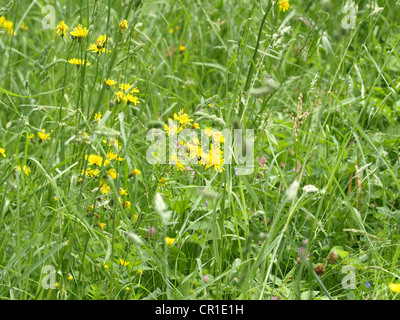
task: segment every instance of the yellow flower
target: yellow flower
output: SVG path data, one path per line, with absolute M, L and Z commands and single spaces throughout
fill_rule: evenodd
M 109 88 L 116 84 L 117 82 L 113 80 L 109 79 L 105 79 L 106 86 Z
M 175 241 L 175 238 L 166 237 L 165 240 L 167 244 L 167 245 L 171 246 Z
M 22 167 L 18 166 L 18 170 L 20 173 L 22 169 L 23 170 L 26 175 L 27 175 L 28 177 L 31 172 L 31 168 L 26 166 L 25 164 L 21 170 L 21 168 Z
M 69 281 L 72 281 L 73 280 L 73 276 L 71 274 L 68 278 Z
M 3 27 L 4 23 L 6 20 L 5 16 L 1 16 L 0 19 L 0 27 Z
M 198 123 L 194 123 L 192 127 L 192 129 L 200 129 L 200 127 Z
M 132 103 L 136 106 L 136 105 L 140 103 L 139 99 L 137 97 L 130 94 L 127 94 L 125 97 L 125 101 L 128 105 Z
M 91 44 L 88 49 L 88 51 L 91 51 L 97 53 L 106 52 L 108 53 L 112 51 L 106 49 L 105 47 L 108 41 L 107 36 L 105 35 L 100 35 L 96 41 L 96 43 Z
M 115 170 L 116 169 L 111 169 L 108 171 L 108 175 L 114 180 L 116 179 L 118 175 Z
M 169 30 L 172 35 L 174 33 L 174 29 L 170 28 L 172 29 Z
M 0 148 L 0 154 L 5 158 L 6 157 L 5 150 L 6 149 Z
M 73 37 L 73 38 L 77 38 L 80 41 L 82 41 L 82 38 L 87 36 L 88 32 L 88 30 L 85 26 L 85 28 L 82 28 L 81 24 L 79 24 L 78 27 L 74 28 L 70 33 Z
M 108 194 L 110 192 L 111 188 L 104 182 L 102 182 L 100 186 L 100 190 L 102 194 Z
M 77 65 L 79 67 L 81 65 L 85 65 L 90 66 L 91 64 L 90 62 L 83 60 L 83 61 L 80 59 L 74 58 L 67 61 L 71 64 Z
M 120 102 L 125 100 L 125 96 L 124 91 L 120 90 L 121 91 L 115 92 L 116 98 L 118 103 L 120 103 Z
M 85 172 L 85 170 L 82 170 L 82 174 L 86 174 L 86 176 L 91 177 L 93 177 L 97 176 L 100 172 L 99 170 L 95 169 L 87 168 L 86 173 Z
M 112 150 L 107 153 L 107 158 L 111 161 L 117 158 L 118 156 L 119 155 L 115 154 Z
M 179 47 L 180 51 L 180 52 L 184 52 L 186 48 L 185 46 L 181 46 Z
M 44 132 L 38 132 L 38 135 L 40 139 L 40 141 L 50 140 L 51 139 L 50 137 L 50 133 L 46 133 L 48 134 L 44 133 L 47 131 L 45 129 L 41 130 Z
M 182 131 L 183 127 L 178 127 L 172 119 L 168 119 L 168 124 L 166 124 L 164 125 L 164 129 L 167 133 L 169 137 L 171 134 L 174 135 Z
M 191 122 L 193 121 L 187 114 L 182 111 L 184 110 L 180 110 L 177 114 L 174 114 L 174 120 L 178 120 L 182 126 L 186 125 L 186 124 Z
M 122 259 L 120 259 L 120 263 L 122 266 L 126 266 L 131 263 L 129 262 L 127 262 Z
M 106 224 L 104 223 L 99 223 L 99 227 L 103 230 L 104 230 L 104 226 L 106 226 Z
M 99 113 L 96 113 L 94 119 L 96 120 L 100 123 L 102 119 L 102 115 L 101 112 L 97 112 Z
M 93 165 L 102 166 L 103 160 L 104 159 L 100 156 L 96 155 L 89 155 L 89 158 L 86 154 L 85 156 L 85 160 L 88 160 L 88 164 L 91 165 Z
M 32 141 L 34 138 L 34 134 L 27 134 L 27 138 Z
M 388 285 L 390 286 L 389 287 L 391 291 L 398 293 L 400 293 L 400 283 L 394 284 L 396 283 L 392 283 Z
M 119 88 L 125 92 L 129 90 L 131 86 L 129 83 L 121 83 L 119 86 Z
M 131 173 L 131 175 L 141 175 L 141 173 L 138 169 L 134 169 Z
M 60 25 L 58 26 L 57 27 L 57 34 L 58 34 L 62 37 L 64 37 L 66 34 L 66 30 L 67 32 L 68 28 L 64 21 L 61 21 Z
M 55 285 L 56 289 L 59 289 L 60 286 L 58 282 L 56 282 Z
M 166 179 L 165 178 L 161 178 L 157 181 L 160 183 L 158 183 L 160 187 L 165 187 L 166 185 Z
M 120 188 L 119 193 L 121 195 L 128 195 L 127 191 L 122 188 Z
M 279 3 L 279 5 L 280 11 L 284 12 L 288 10 L 290 7 L 289 0 L 280 0 Z
M 109 267 L 106 265 L 104 265 L 104 269 L 108 269 Z
M 126 201 L 124 204 L 124 209 L 130 209 L 131 207 L 131 202 L 130 201 Z
M 124 33 L 124 31 L 127 27 L 128 29 L 128 24 L 127 20 L 122 20 L 119 25 L 119 29 L 121 33 Z

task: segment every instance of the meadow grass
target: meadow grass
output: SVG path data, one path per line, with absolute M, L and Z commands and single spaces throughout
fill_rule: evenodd
M 287 11 L 277 1 L 229 0 L 164 0 L 42 1 L 0 0 L 0 299 L 71 299 L 75 300 L 126 299 L 253 299 L 317 299 L 398 299 L 399 268 L 400 174 L 400 50 L 400 4 L 398 0 L 358 1 L 354 26 L 347 28 L 351 20 L 346 1 L 291 0 Z M 201 151 L 195 164 L 148 163 L 148 151 L 154 142 L 147 139 L 150 129 L 173 130 L 168 119 L 177 120 L 181 129 L 192 128 L 213 136 L 236 129 L 254 129 L 254 137 L 243 142 L 240 155 L 233 153 L 233 162 L 216 165 L 205 163 L 212 152 Z M 251 160 L 245 149 L 254 146 L 254 168 L 245 174 L 239 173 L 241 158 Z M 230 149 L 227 140 L 213 146 L 226 156 Z M 49 28 L 42 26 L 53 18 L 56 24 Z M 46 4 L 52 6 L 55 12 L 41 10 Z M 68 29 L 57 28 L 63 20 Z M 242 137 L 232 136 L 236 144 Z

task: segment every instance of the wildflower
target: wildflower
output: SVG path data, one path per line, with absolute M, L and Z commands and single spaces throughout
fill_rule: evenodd
M 166 179 L 165 178 L 161 178 L 157 181 L 160 182 L 157 184 L 161 187 L 165 187 L 166 185 Z
M 164 126 L 164 130 L 167 132 L 168 136 L 177 134 L 178 133 L 183 129 L 182 127 L 178 127 L 172 119 L 168 119 L 168 126 L 166 123 Z
M 106 185 L 108 184 L 104 182 L 102 182 L 100 186 L 100 190 L 102 194 L 107 194 L 109 193 L 111 189 L 110 186 Z
M 77 38 L 79 42 L 81 42 L 83 37 L 86 37 L 88 33 L 88 29 L 86 27 L 84 28 L 83 29 L 80 23 L 76 28 L 72 29 L 74 30 L 69 33 L 73 36 L 73 39 Z
M 122 20 L 119 25 L 119 30 L 121 34 L 123 34 L 125 30 L 126 29 L 128 28 L 128 24 L 127 20 Z
M 203 279 L 205 283 L 208 283 L 209 281 L 209 274 L 208 276 L 207 274 L 203 276 Z
M 260 160 L 259 161 L 260 165 L 263 166 L 265 165 L 266 161 L 267 160 L 263 157 L 265 156 L 261 156 Z
M 26 175 L 29 176 L 31 172 L 31 168 L 26 166 L 25 164 L 21 170 L 21 167 L 19 166 L 17 167 L 19 172 L 21 172 L 23 170 Z
M 180 110 L 177 114 L 174 114 L 174 120 L 178 120 L 182 126 L 184 126 L 188 123 L 192 122 L 193 121 L 187 114 L 182 111 L 184 110 Z
M 169 31 L 172 35 L 174 33 L 174 29 L 171 28 Z
M 87 168 L 87 170 L 82 170 L 82 174 L 84 174 L 89 177 L 93 177 L 97 176 L 100 172 L 99 170 L 95 169 Z
M 97 112 L 99 113 L 96 113 L 94 119 L 98 121 L 98 123 L 100 123 L 102 119 L 102 116 L 101 112 Z
M 69 281 L 72 281 L 73 280 L 73 276 L 71 274 L 68 278 Z
M 103 230 L 104 230 L 104 226 L 106 226 L 106 224 L 104 223 L 99 223 L 99 227 Z
M 330 264 L 334 264 L 338 259 L 339 258 L 337 253 L 335 251 L 331 251 L 326 259 L 327 259 L 327 260 Z
M 88 160 L 88 164 L 91 165 L 96 165 L 101 167 L 103 162 L 103 158 L 101 156 L 95 155 L 89 155 L 89 158 L 86 154 L 85 156 L 85 160 Z
M 175 241 L 175 238 L 166 237 L 165 240 L 167 244 L 167 245 L 171 246 Z
M 300 252 L 304 257 L 306 248 L 305 246 L 301 246 L 299 249 L 299 252 L 298 251 L 296 260 L 299 262 L 303 262 L 302 261 L 301 257 L 299 253 Z M 308 252 L 306 258 L 307 261 L 309 261 L 309 259 L 311 254 L 312 253 Z
M 97 42 L 89 45 L 88 51 L 91 51 L 95 53 L 100 53 L 104 52 L 108 53 L 112 51 L 106 49 L 105 47 L 108 41 L 107 36 L 105 35 L 100 35 L 96 41 Z
M 131 104 L 131 103 L 135 105 L 135 106 L 141 102 L 139 101 L 138 97 L 134 96 L 130 94 L 127 94 L 125 97 L 125 101 L 127 104 L 127 105 Z
M 124 204 L 124 209 L 131 209 L 131 202 L 130 201 L 126 201 Z
M 117 83 L 116 81 L 109 79 L 105 79 L 105 82 L 108 90 L 110 88 Z
M 83 60 L 83 61 L 80 59 L 74 58 L 67 61 L 71 64 L 77 65 L 78 68 L 81 64 L 82 65 L 90 66 L 91 64 L 90 62 Z
M 121 83 L 119 86 L 119 88 L 125 92 L 129 90 L 131 86 L 129 83 Z
M 55 283 L 55 288 L 58 289 L 59 289 L 60 286 L 58 282 Z
M 135 175 L 141 175 L 141 173 L 138 169 L 134 169 L 129 175 L 128 177 L 130 178 Z
M 130 288 L 128 287 L 125 288 L 126 291 L 130 291 Z
M 126 266 L 131 263 L 129 262 L 127 262 L 122 259 L 120 259 L 120 264 L 125 267 Z
M 108 265 L 105 264 L 104 267 L 104 269 L 108 269 L 109 268 Z
M 325 265 L 322 263 L 317 263 L 314 268 L 315 273 L 320 276 L 325 272 Z
M 122 195 L 128 195 L 127 191 L 122 188 L 119 189 L 119 194 Z
M 289 0 L 280 0 L 279 3 L 279 7 L 280 11 L 284 12 L 288 10 L 290 7 Z
M 60 25 L 58 26 L 57 27 L 57 34 L 58 34 L 62 37 L 66 36 L 66 32 L 68 29 L 68 28 L 64 21 L 61 21 Z
M 34 139 L 34 134 L 27 134 L 27 138 L 30 140 L 31 140 L 32 143 Z
M 6 157 L 5 150 L 6 149 L 0 148 L 0 154 L 5 158 Z
M 88 210 L 89 212 L 94 210 L 94 205 L 90 205 L 88 208 Z
M 368 280 L 366 283 L 366 287 L 369 288 L 371 285 Z
M 50 133 L 46 133 L 48 134 L 44 133 L 47 131 L 45 129 L 41 130 L 44 132 L 38 132 L 38 135 L 40 139 L 40 142 L 47 140 L 48 140 L 52 139 L 49 137 Z
M 389 289 L 394 292 L 399 293 L 400 293 L 400 283 L 394 284 L 396 283 L 392 283 L 390 284 L 389 285 Z
M 121 90 L 115 93 L 117 101 L 117 103 L 121 103 L 119 102 L 124 101 L 125 97 L 124 91 Z
M 183 53 L 185 51 L 186 47 L 182 45 L 182 46 L 179 47 L 181 53 Z
M 116 169 L 111 168 L 113 169 L 111 169 L 108 171 L 108 175 L 114 180 L 116 179 L 118 175 L 115 170 Z
M 198 123 L 194 123 L 192 127 L 192 129 L 200 129 L 200 127 Z

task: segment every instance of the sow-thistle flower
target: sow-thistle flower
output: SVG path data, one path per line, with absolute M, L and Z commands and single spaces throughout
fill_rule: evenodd
M 46 135 L 46 131 L 45 129 L 41 130 L 44 132 L 38 132 L 38 135 L 40 139 L 40 142 L 47 140 L 48 140 L 52 139 L 50 137 L 50 133 L 47 133 Z
M 124 33 L 125 29 L 129 28 L 128 27 L 128 21 L 126 20 L 122 20 L 119 25 L 119 30 L 121 34 Z
M 20 166 L 17 167 L 19 172 L 21 172 L 23 170 L 26 175 L 27 175 L 28 177 L 31 172 L 31 168 L 26 166 L 25 164 L 22 168 L 22 170 Z
M 118 175 L 115 170 L 116 169 L 111 168 L 113 169 L 111 169 L 106 173 L 114 180 L 116 179 Z
M 131 178 L 135 175 L 141 175 L 141 173 L 138 169 L 134 169 L 128 176 L 128 178 Z
M 109 79 L 105 79 L 105 81 L 107 89 L 108 89 L 115 85 L 117 82 L 113 80 Z
M 120 90 L 122 91 L 115 92 L 116 98 L 118 103 L 121 103 L 119 102 L 124 101 L 124 97 L 125 97 L 124 91 Z
M 106 226 L 106 224 L 104 223 L 99 223 L 99 227 L 103 230 L 104 230 L 104 226 Z
M 34 134 L 27 134 L 27 137 L 32 143 L 34 139 Z
M 287 11 L 290 7 L 290 5 L 289 0 L 280 0 L 279 3 L 279 7 L 280 11 L 284 12 Z
M 119 195 L 128 195 L 127 191 L 122 188 L 120 188 L 119 191 Z
M 99 112 L 95 114 L 94 120 L 97 120 L 98 123 L 100 123 L 102 119 L 102 115 L 101 112 Z
M 122 259 L 120 259 L 120 264 L 125 267 L 126 266 L 130 264 L 130 262 L 125 261 Z
M 6 149 L 0 148 L 0 154 L 5 158 L 6 157 L 5 150 Z
M 86 27 L 84 28 L 83 29 L 80 23 L 78 26 L 73 29 L 70 33 L 74 40 L 76 38 L 81 42 L 83 37 L 86 37 L 88 33 L 88 29 Z
M 83 170 L 82 169 L 82 174 L 86 174 L 86 176 L 90 177 L 94 177 L 98 175 L 99 175 L 100 171 L 97 169 L 86 168 L 88 169 L 86 170 L 87 171 Z
M 97 53 L 107 52 L 107 53 L 111 52 L 110 50 L 106 50 L 106 48 L 105 47 L 108 41 L 107 36 L 105 35 L 100 35 L 96 41 L 96 43 L 90 45 L 88 49 L 88 51 L 91 51 Z
M 126 201 L 124 204 L 124 209 L 130 209 L 131 207 L 131 202 L 130 201 Z
M 96 165 L 101 167 L 103 162 L 103 158 L 101 156 L 95 155 L 88 155 L 90 156 L 85 155 L 85 160 L 88 160 L 88 164 L 91 166 L 92 165 Z
M 127 94 L 125 97 L 125 101 L 127 104 L 127 105 L 131 104 L 131 103 L 135 105 L 135 106 L 141 102 L 139 101 L 138 97 L 134 96 L 130 94 Z
M 165 187 L 166 185 L 166 179 L 162 177 L 162 179 L 161 177 L 158 181 L 158 185 L 161 187 Z
M 108 183 L 102 182 L 100 186 L 100 190 L 102 194 L 107 194 L 109 193 L 111 189 L 107 184 Z
M 175 238 L 166 237 L 165 240 L 167 244 L 167 245 L 171 246 L 175 241 Z
M 394 292 L 399 293 L 400 293 L 400 283 L 394 284 L 396 283 L 392 283 L 390 284 L 389 285 L 389 289 Z
M 172 119 L 168 119 L 168 124 L 165 124 L 164 126 L 164 130 L 167 132 L 168 136 L 177 134 L 184 128 L 182 127 L 178 127 Z
M 186 49 L 186 47 L 182 45 L 182 46 L 179 47 L 181 53 L 183 53 Z
M 66 32 L 68 29 L 68 28 L 64 21 L 61 21 L 60 25 L 58 26 L 57 27 L 57 34 L 58 34 L 62 37 L 66 36 Z
M 117 158 L 118 156 L 119 155 L 115 154 L 112 150 L 108 152 L 107 155 L 108 160 L 111 161 Z
M 92 64 L 88 61 L 85 61 L 84 59 L 83 61 L 80 59 L 74 58 L 67 61 L 69 62 L 69 63 L 77 66 L 78 67 L 82 65 L 90 66 Z
M 174 114 L 174 120 L 178 120 L 182 126 L 184 126 L 188 123 L 193 122 L 193 121 L 187 114 L 182 111 L 184 110 L 180 110 L 179 112 Z

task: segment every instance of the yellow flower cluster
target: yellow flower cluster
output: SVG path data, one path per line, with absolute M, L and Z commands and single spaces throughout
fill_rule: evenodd
M 217 171 L 222 167 L 221 171 L 225 170 L 222 166 L 224 163 L 223 152 L 221 149 L 221 143 L 225 142 L 222 132 L 207 127 L 204 131 L 205 135 L 212 138 L 213 143 L 211 143 L 211 150 L 203 150 L 196 135 L 187 142 L 179 141 L 179 149 L 183 148 L 184 152 L 180 152 L 180 158 L 177 153 L 170 155 L 170 162 L 176 164 L 177 170 L 185 171 L 186 169 L 183 163 L 186 163 L 202 165 L 207 169 L 213 167 Z M 168 124 L 164 124 L 164 129 L 169 136 L 178 134 L 184 129 L 188 128 L 195 129 L 200 129 L 199 123 L 190 123 L 194 121 L 181 109 L 179 112 L 174 114 L 174 120 L 168 118 Z
M 119 86 L 119 91 L 115 92 L 116 98 L 117 103 L 123 102 L 128 105 L 132 104 L 136 105 L 140 103 L 139 98 L 133 94 L 138 93 L 139 93 L 139 89 L 130 85 L 129 83 L 121 83 Z M 114 80 L 114 84 L 116 83 Z
M 111 51 L 107 49 L 106 48 L 106 43 L 107 45 L 109 38 L 108 40 L 107 35 L 100 35 L 96 41 L 96 43 L 93 43 L 89 45 L 88 51 L 92 51 L 92 52 L 100 54 L 104 52 L 106 53 L 110 53 Z
M 12 21 L 8 21 L 4 16 L 1 16 L 0 19 L 0 28 L 4 28 L 10 36 L 14 34 L 14 23 Z
M 279 5 L 280 11 L 284 12 L 288 10 L 289 8 L 290 10 L 290 5 L 289 0 L 280 0 L 279 3 Z
M 73 58 L 74 59 L 70 59 L 68 62 L 71 64 L 77 65 L 78 68 L 81 64 L 82 65 L 90 66 L 92 64 L 89 62 L 84 60 L 82 61 L 81 59 Z

